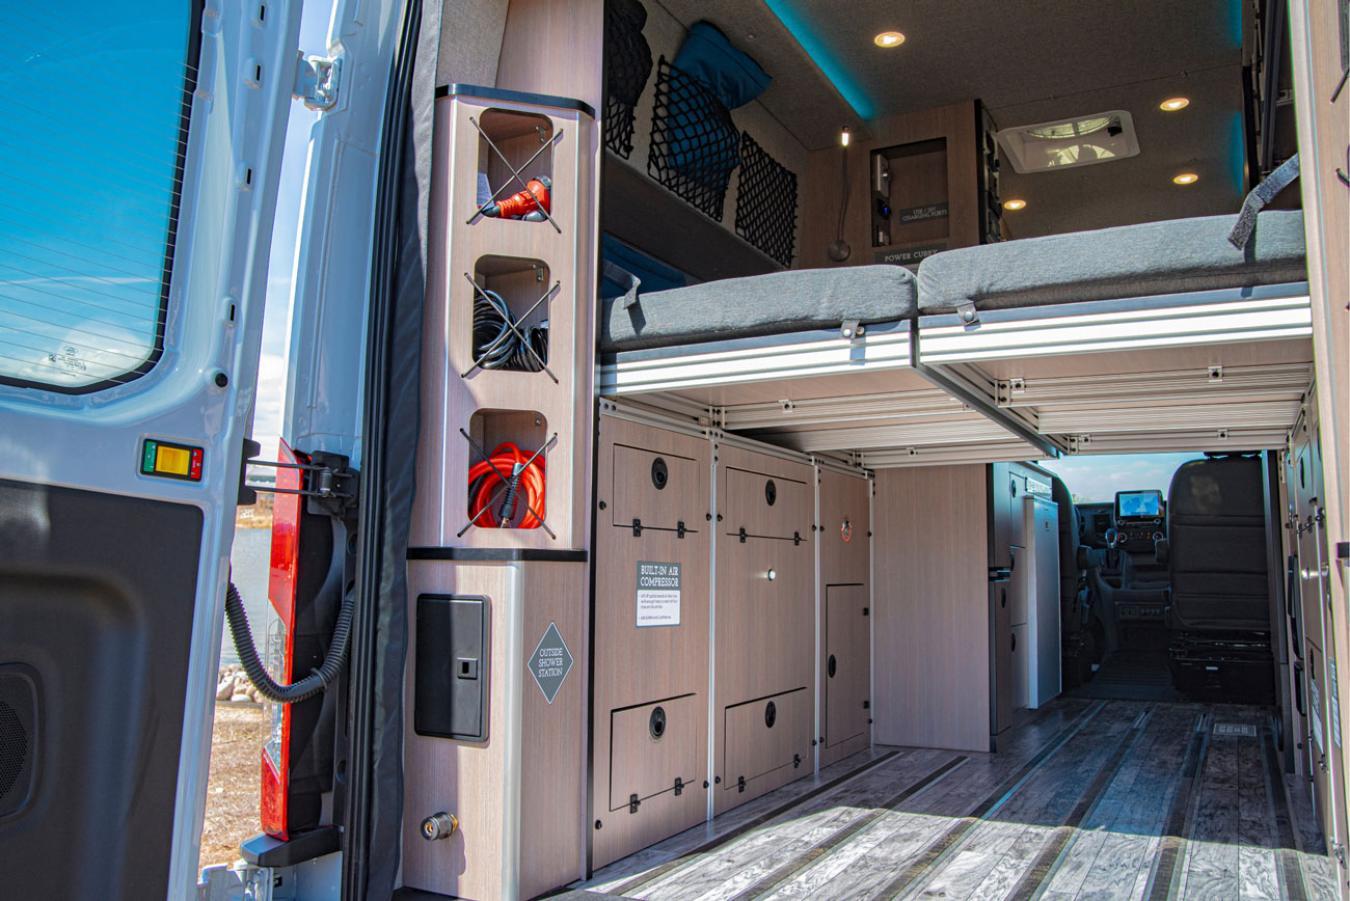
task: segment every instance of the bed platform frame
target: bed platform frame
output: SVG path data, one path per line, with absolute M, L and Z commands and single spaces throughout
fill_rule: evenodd
M 921 316 L 914 320 L 871 326 L 851 339 L 837 329 L 728 340 L 612 354 L 601 358 L 599 380 L 602 397 L 618 398 L 804 452 L 872 468 L 1003 461 L 1072 454 L 1282 446 L 1312 381 L 1311 316 L 1307 283 L 1285 284 L 980 311 L 978 327 L 968 327 L 957 314 Z

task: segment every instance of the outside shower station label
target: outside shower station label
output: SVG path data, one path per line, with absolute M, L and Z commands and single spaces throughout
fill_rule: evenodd
M 680 624 L 681 578 L 681 563 L 638 561 L 637 566 L 636 595 L 636 627 L 676 626 Z

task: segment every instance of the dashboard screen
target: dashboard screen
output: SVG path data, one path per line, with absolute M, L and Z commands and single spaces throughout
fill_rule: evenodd
M 1162 495 L 1160 491 L 1154 490 L 1140 491 L 1117 492 L 1116 497 L 1116 507 L 1115 514 L 1117 518 L 1131 518 L 1160 517 L 1162 513 Z

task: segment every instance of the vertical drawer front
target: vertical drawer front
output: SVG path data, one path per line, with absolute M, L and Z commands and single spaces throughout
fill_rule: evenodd
M 694 459 L 617 444 L 613 447 L 612 524 L 621 527 L 630 527 L 636 519 L 644 528 L 677 529 L 681 522 L 688 531 L 700 531 L 704 528 L 709 505 L 708 475 L 707 466 Z
M 812 493 L 808 483 L 751 471 L 728 467 L 723 474 L 726 480 L 725 497 L 726 509 L 722 526 L 728 534 L 738 534 L 742 528 L 749 536 L 791 539 L 798 536 L 804 541 L 809 537 L 813 505 Z
M 1012 573 L 1007 584 L 1008 594 L 1009 622 L 1013 625 L 1025 624 L 1028 620 L 1028 598 L 1032 580 L 1035 574 L 1035 560 L 1025 548 L 1014 545 L 1010 550 L 1013 563 Z
M 610 810 L 615 811 L 627 808 L 634 796 L 640 801 L 673 789 L 677 778 L 690 787 L 701 787 L 703 767 L 706 763 L 706 749 L 701 749 L 703 731 L 700 722 L 705 710 L 697 695 L 691 694 L 611 712 L 611 765 Z
M 863 612 L 868 602 L 867 588 L 861 585 L 832 585 L 826 587 L 825 608 L 826 633 L 825 692 L 825 708 L 824 713 L 826 746 L 830 747 L 866 732 L 868 728 L 869 710 L 863 706 L 868 699 L 870 679 L 869 621 Z

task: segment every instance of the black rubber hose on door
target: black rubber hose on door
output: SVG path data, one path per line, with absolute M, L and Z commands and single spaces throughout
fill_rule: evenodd
M 339 612 L 327 653 L 321 665 L 299 681 L 288 685 L 282 685 L 273 680 L 262 663 L 254 642 L 245 608 L 237 588 L 231 580 L 227 589 L 225 611 L 232 637 L 242 668 L 261 695 L 276 703 L 288 704 L 303 701 L 324 691 L 338 676 L 344 663 L 351 630 L 354 608 L 354 593 L 347 591 Z

